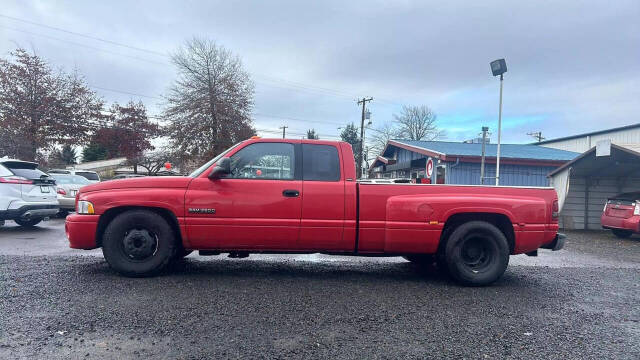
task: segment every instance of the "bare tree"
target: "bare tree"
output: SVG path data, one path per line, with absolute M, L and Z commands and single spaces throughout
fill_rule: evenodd
M 393 114 L 394 119 L 398 124 L 398 137 L 411 140 L 426 140 L 428 141 L 435 140 L 444 136 L 444 132 L 438 129 L 436 122 L 437 116 L 429 107 L 425 105 L 419 106 L 404 106 L 400 115 Z
M 371 129 L 367 130 L 370 141 L 370 146 L 369 151 L 370 155 L 374 158 L 378 155 L 380 155 L 386 146 L 389 140 L 398 137 L 398 131 L 396 127 L 392 124 L 387 122 L 382 126 L 375 129 Z
M 173 167 L 176 165 L 173 159 L 171 152 L 165 149 L 166 150 L 158 150 L 151 152 L 146 153 L 137 159 L 137 165 L 146 169 L 149 176 L 155 176 L 165 167 L 165 163 L 171 163 Z
M 167 134 L 170 138 L 174 149 L 185 157 L 202 161 L 212 157 L 234 143 L 256 134 L 250 119 L 253 103 L 254 85 L 248 73 L 244 70 L 240 59 L 225 48 L 208 39 L 193 38 L 185 43 L 172 57 L 172 61 L 177 68 L 178 77 L 169 91 L 164 117 L 168 120 Z

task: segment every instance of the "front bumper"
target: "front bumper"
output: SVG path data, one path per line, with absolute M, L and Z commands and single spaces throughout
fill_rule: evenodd
M 30 219 L 31 218 L 43 218 L 47 217 L 52 216 L 58 213 L 59 209 L 59 205 L 46 204 L 48 205 L 24 205 L 16 209 L 0 210 L 0 220 Z
M 557 251 L 563 249 L 565 244 L 566 235 L 561 233 L 557 233 L 557 234 L 553 241 L 550 243 L 542 246 L 542 248 L 549 249 L 553 251 Z
M 96 233 L 100 215 L 81 215 L 75 214 L 67 216 L 65 223 L 65 230 L 68 241 L 69 239 L 70 248 L 79 249 L 92 249 L 97 248 Z

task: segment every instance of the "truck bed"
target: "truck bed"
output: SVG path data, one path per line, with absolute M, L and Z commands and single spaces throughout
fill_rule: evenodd
M 437 250 L 441 235 L 447 223 L 466 214 L 489 214 L 511 224 L 514 235 L 512 253 L 519 253 L 531 251 L 543 244 L 552 241 L 557 231 L 557 223 L 552 222 L 550 205 L 557 198 L 553 187 L 528 187 L 420 184 L 391 184 L 358 182 L 358 230 L 357 251 L 364 253 L 433 253 Z

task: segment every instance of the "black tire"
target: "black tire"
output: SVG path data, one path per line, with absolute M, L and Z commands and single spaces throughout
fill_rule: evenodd
M 105 259 L 114 270 L 123 275 L 131 277 L 142 277 L 155 275 L 167 266 L 174 257 L 178 248 L 174 231 L 164 218 L 153 211 L 143 209 L 126 211 L 116 216 L 106 227 L 102 240 L 102 249 Z
M 56 215 L 61 218 L 65 218 L 69 215 L 69 211 L 67 210 L 59 210 L 58 214 Z
M 447 241 L 444 252 L 444 256 L 448 272 L 459 283 L 469 286 L 483 286 L 491 284 L 501 277 L 508 265 L 510 251 L 506 237 L 495 225 L 482 221 L 470 221 L 459 226 L 452 232 Z
M 412 255 L 407 255 L 402 257 L 412 263 L 422 267 L 432 266 L 435 262 L 435 256 L 431 254 L 410 254 Z
M 628 238 L 632 236 L 633 232 L 628 230 L 614 229 L 612 229 L 612 232 L 616 237 L 621 238 Z
M 14 221 L 19 225 L 23 227 L 33 227 L 39 223 L 44 219 L 40 218 L 33 218 L 31 219 L 15 219 Z

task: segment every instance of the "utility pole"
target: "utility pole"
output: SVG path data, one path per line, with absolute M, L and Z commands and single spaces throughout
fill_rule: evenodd
M 360 131 L 361 129 L 360 140 L 360 146 L 358 160 L 358 169 L 357 178 L 362 178 L 363 151 L 364 153 L 364 127 L 365 119 L 366 103 L 371 101 L 374 99 L 371 97 L 367 98 L 363 97 L 362 99 L 357 101 L 357 105 L 362 105 L 361 124 Z
M 546 138 L 542 136 L 542 132 L 540 131 L 536 132 L 527 133 L 527 135 L 531 136 L 537 140 L 537 142 L 541 142 L 541 141 L 546 139 Z
M 278 128 L 283 130 L 282 137 L 284 140 L 285 138 L 286 132 L 286 128 L 287 128 L 289 127 L 284 125 Z
M 485 167 L 485 147 L 488 129 L 488 127 L 484 126 L 482 128 L 482 151 L 480 176 L 481 184 L 484 185 L 485 175 L 484 177 Z

